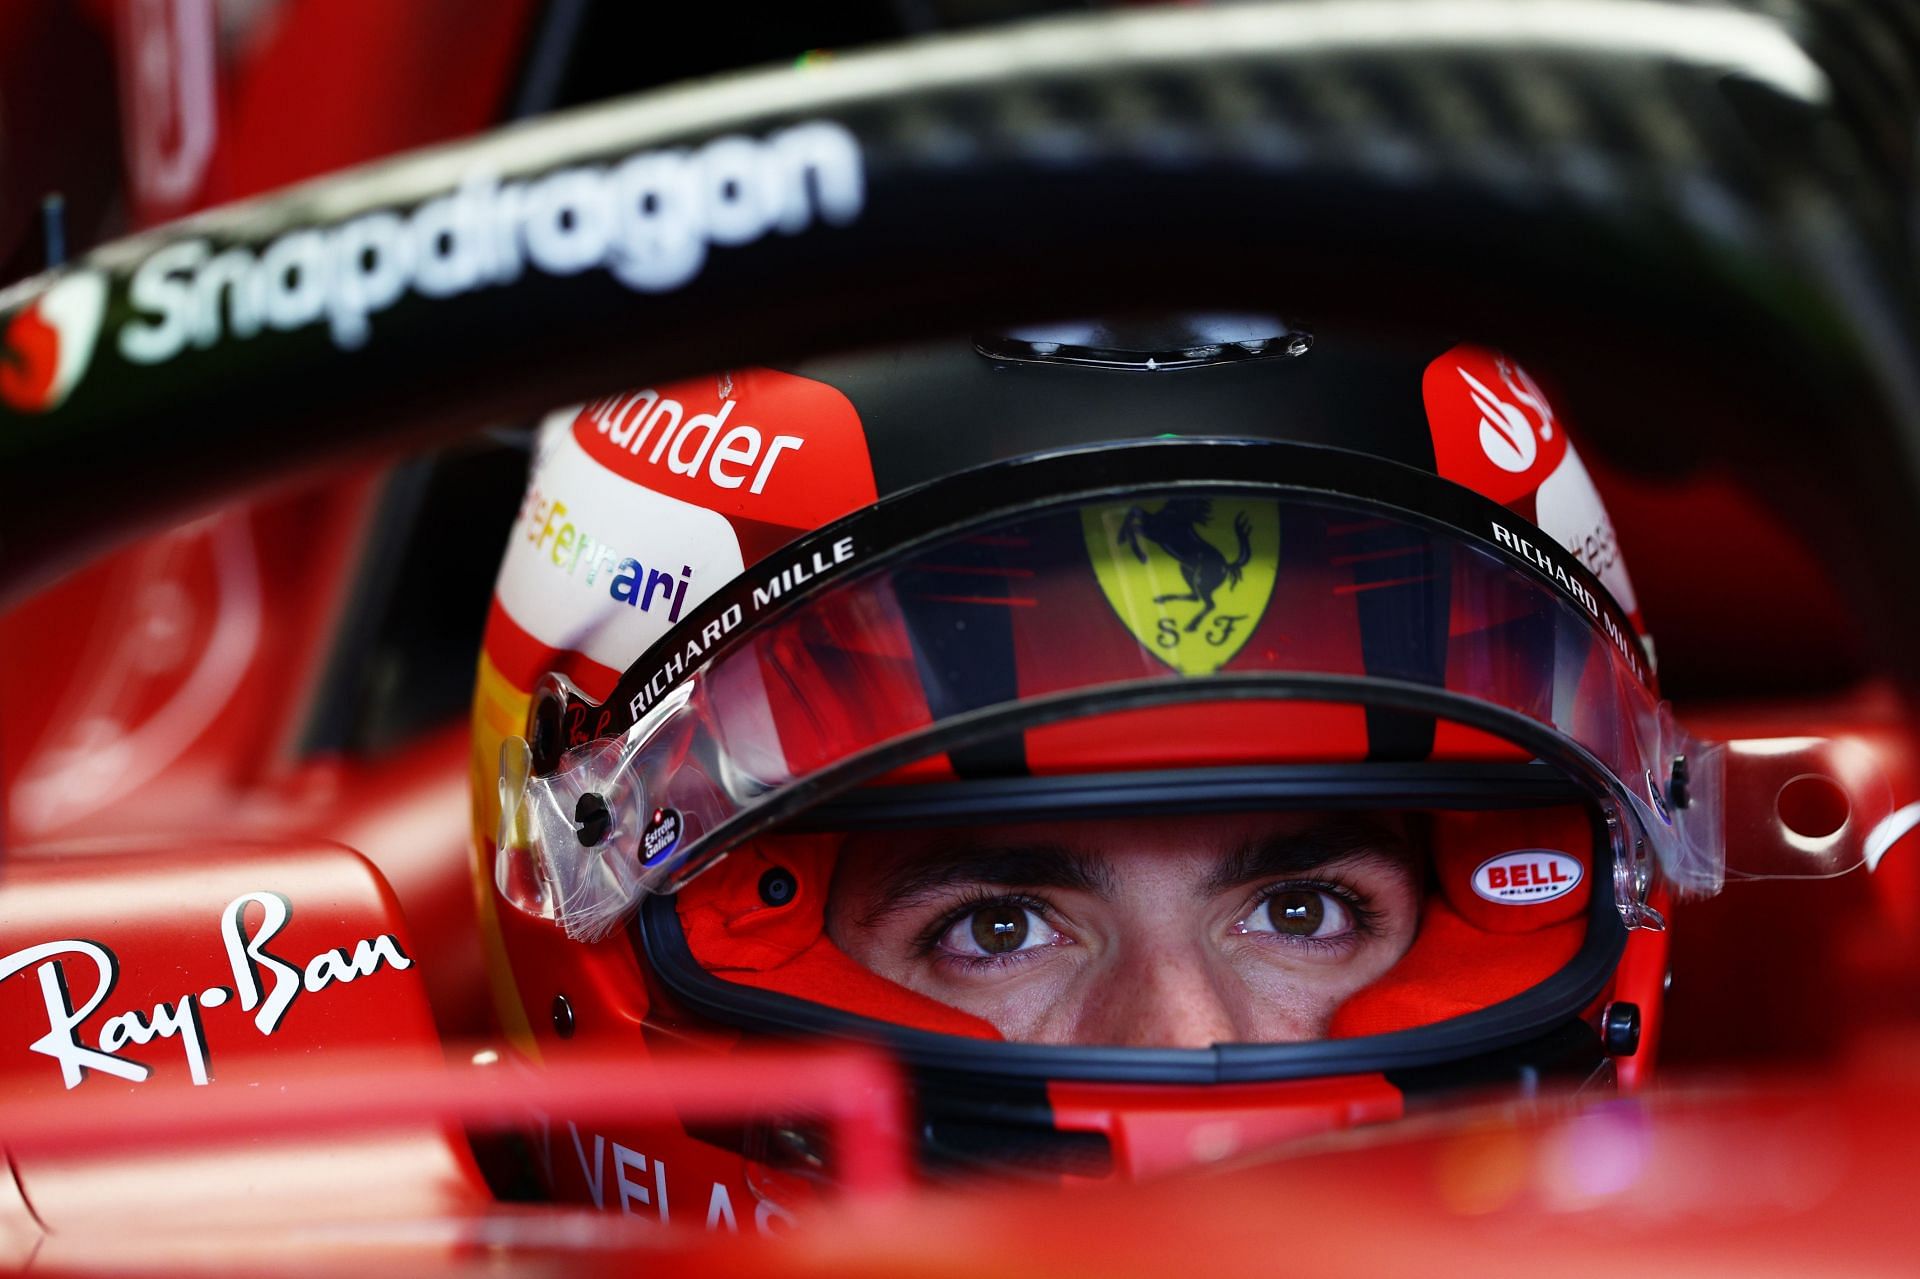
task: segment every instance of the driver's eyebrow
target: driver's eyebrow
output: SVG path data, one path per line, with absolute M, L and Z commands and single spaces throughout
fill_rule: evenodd
M 1387 823 L 1360 817 L 1330 819 L 1296 832 L 1249 841 L 1222 858 L 1207 878 L 1202 891 L 1213 895 L 1260 880 L 1300 874 L 1334 862 L 1369 856 L 1399 864 L 1407 860 L 1407 836 Z
M 949 854 L 917 858 L 893 869 L 880 880 L 874 892 L 875 906 L 860 920 L 867 927 L 948 887 L 977 884 L 997 887 L 1077 890 L 1108 897 L 1114 888 L 1112 870 L 1104 859 L 1079 854 L 1056 844 L 979 847 Z

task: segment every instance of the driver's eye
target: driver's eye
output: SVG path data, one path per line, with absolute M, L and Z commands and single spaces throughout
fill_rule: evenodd
M 1054 930 L 1030 908 L 1013 901 L 1002 901 L 982 905 L 956 920 L 938 940 L 941 948 L 963 956 L 999 956 L 1047 944 Z
M 1000 953 L 1019 949 L 1029 933 L 1025 909 L 1003 903 L 974 912 L 971 918 L 970 932 L 975 943 L 983 952 Z
M 1336 896 L 1320 890 L 1307 888 L 1289 888 L 1270 894 L 1241 926 L 1249 932 L 1270 932 L 1285 936 L 1301 938 L 1324 938 L 1343 934 L 1353 926 L 1347 908 Z

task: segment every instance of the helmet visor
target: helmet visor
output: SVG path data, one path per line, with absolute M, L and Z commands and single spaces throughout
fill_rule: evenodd
M 1491 758 L 1547 761 L 1577 781 L 1618 823 L 1617 897 L 1630 922 L 1656 862 L 1680 888 L 1713 891 L 1724 876 L 1724 752 L 1682 733 L 1648 685 L 1645 654 L 1595 582 L 1556 546 L 1541 547 L 1510 517 L 1483 538 L 1414 512 L 1270 485 L 1190 482 L 1068 499 L 954 523 L 935 534 L 877 548 L 862 539 L 859 515 L 771 557 L 629 671 L 617 695 L 635 717 L 625 732 L 571 743 L 553 739 L 578 691 L 555 682 L 536 692 L 531 746 L 511 738 L 503 752 L 497 882 L 508 899 L 586 939 L 605 934 L 642 894 L 676 889 L 735 845 L 824 800 L 863 784 L 1191 767 Z M 1201 702 L 1220 708 L 1210 734 L 1165 731 Z M 1844 833 L 1807 858 L 1830 871 L 1858 859 Z

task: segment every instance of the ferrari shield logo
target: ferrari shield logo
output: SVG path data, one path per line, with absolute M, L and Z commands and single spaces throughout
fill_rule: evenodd
M 1082 513 L 1083 527 L 1096 577 L 1115 613 L 1142 645 L 1175 670 L 1188 675 L 1212 674 L 1239 652 L 1256 628 L 1274 591 L 1279 553 L 1279 512 L 1274 503 L 1178 497 L 1158 502 L 1090 508 Z

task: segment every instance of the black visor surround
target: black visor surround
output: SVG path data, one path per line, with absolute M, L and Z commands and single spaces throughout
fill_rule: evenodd
M 771 1036 L 843 1037 L 884 1044 L 916 1073 L 1031 1085 L 1046 1080 L 1181 1085 L 1281 1081 L 1382 1072 L 1405 1089 L 1538 1076 L 1529 1056 L 1541 1044 L 1565 1070 L 1568 1042 L 1578 1041 L 1576 1071 L 1596 1068 L 1603 1056 L 1583 1017 L 1612 980 L 1627 934 L 1603 881 L 1593 891 L 1582 946 L 1560 972 L 1526 992 L 1470 1014 L 1391 1034 L 1287 1044 L 1222 1044 L 1202 1049 L 1056 1046 L 983 1041 L 906 1028 L 792 997 L 731 983 L 707 972 L 690 952 L 673 902 L 662 895 L 644 900 L 629 929 L 637 954 L 670 995 L 688 1011 L 729 1027 Z M 1526 520 L 1466 489 L 1410 467 L 1328 448 L 1264 442 L 1180 441 L 1077 450 L 968 471 L 870 507 L 773 554 L 701 607 L 636 663 L 592 718 L 617 734 L 678 681 L 661 682 L 662 659 L 729 610 L 744 607 L 756 586 L 851 538 L 854 570 L 875 569 L 958 527 L 1069 501 L 1189 484 L 1267 495 L 1317 495 L 1461 535 L 1586 600 L 1601 634 L 1634 635 L 1625 614 L 1593 576 Z M 1529 749 L 1542 764 L 1464 770 L 1458 764 L 1315 766 L 1316 778 L 1265 769 L 1199 770 L 1131 811 L 1212 811 L 1284 804 L 1313 784 L 1337 791 L 1343 804 L 1476 808 L 1588 798 L 1595 823 L 1595 874 L 1624 837 L 1604 788 L 1591 784 L 1601 766 L 1554 730 L 1513 712 L 1434 689 L 1357 677 L 1222 673 L 1145 688 L 1109 688 L 1080 705 L 1003 707 L 914 742 L 899 758 L 866 757 L 857 769 L 828 769 L 767 806 L 732 836 L 736 844 L 778 825 L 838 827 L 849 817 L 872 824 L 911 824 L 917 814 L 878 812 L 855 787 L 910 757 L 964 746 L 1037 723 L 1123 707 L 1233 698 L 1362 702 L 1388 713 L 1440 716 L 1484 729 Z M 1083 813 L 1133 778 L 1093 776 L 943 783 L 934 804 L 941 819 L 965 821 L 970 805 L 1004 814 L 1006 800 L 1016 797 L 1026 817 Z M 1637 647 L 1628 662 L 1651 690 L 1652 674 Z M 777 603 L 780 610 L 802 607 L 818 583 Z M 912 796 L 896 793 L 887 802 L 913 811 Z

